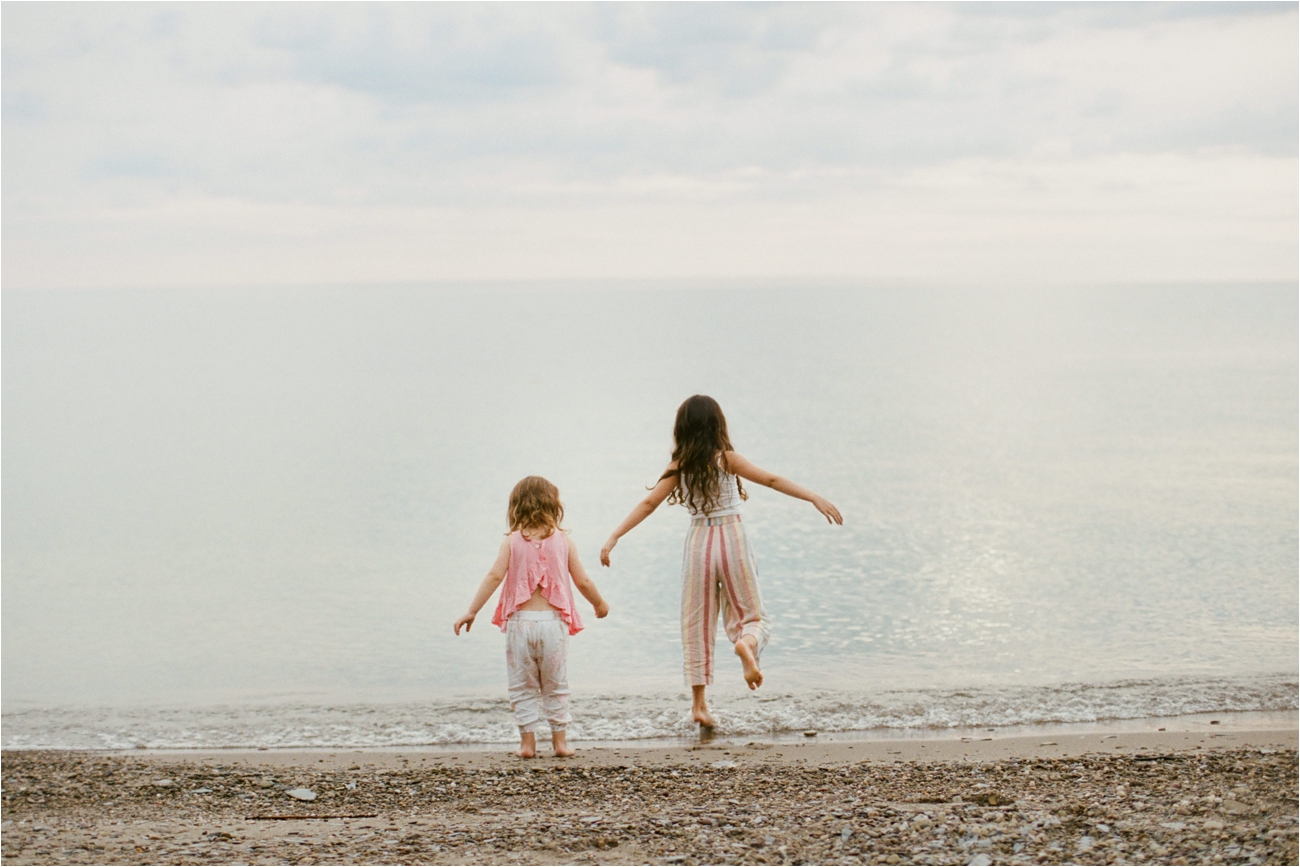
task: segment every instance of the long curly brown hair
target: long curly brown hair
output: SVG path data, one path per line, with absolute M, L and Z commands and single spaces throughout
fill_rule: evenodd
M 661 479 L 677 474 L 679 482 L 667 499 L 670 504 L 680 503 L 707 515 L 718 506 L 721 495 L 721 480 L 724 473 L 721 463 L 722 454 L 733 449 L 728 433 L 725 417 L 717 401 L 705 395 L 694 395 L 682 403 L 677 412 L 674 427 L 675 447 L 671 457 L 677 464 L 676 469 L 665 472 Z M 740 497 L 748 499 L 738 476 L 736 480 Z
M 521 529 L 539 529 L 560 530 L 564 511 L 557 487 L 545 478 L 538 476 L 527 476 L 514 486 L 509 498 L 508 517 L 510 532 Z

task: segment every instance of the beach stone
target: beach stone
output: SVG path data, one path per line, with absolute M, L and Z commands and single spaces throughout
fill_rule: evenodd
M 1086 835 L 1079 839 L 1076 845 L 1076 852 L 1085 852 L 1091 849 L 1096 843 L 1096 838 Z
M 303 801 L 312 801 L 317 798 L 317 794 L 312 790 L 305 788 L 298 788 L 287 791 L 285 794 L 295 799 Z
M 766 762 L 763 755 L 748 758 L 726 774 L 716 774 L 695 754 L 678 761 L 644 763 L 638 775 L 617 764 L 553 767 L 538 775 L 522 764 L 460 767 L 429 761 L 428 766 L 347 773 L 305 762 L 298 768 L 240 767 L 210 769 L 162 757 L 147 766 L 134 757 L 13 752 L 5 754 L 4 820 L 23 818 L 4 828 L 5 863 L 623 863 L 1025 863 L 1296 863 L 1295 751 L 1271 758 L 1251 749 L 1174 756 L 1156 763 L 1109 755 L 970 763 Z M 321 794 L 333 813 L 379 814 L 376 821 L 315 828 L 295 823 L 243 824 L 277 810 L 252 810 L 272 789 L 250 791 L 275 772 Z M 216 790 L 190 803 L 203 826 L 190 825 L 170 797 L 148 789 L 154 777 L 171 779 L 187 795 L 196 785 Z M 127 819 L 82 856 L 77 847 L 88 839 L 79 823 L 112 800 L 112 819 Z M 943 803 L 955 793 L 1007 793 L 1016 809 Z M 1206 795 L 1215 792 L 1252 804 L 1250 814 L 1231 818 Z M 1163 826 L 1178 803 L 1188 797 L 1195 810 L 1179 834 Z M 521 832 L 518 821 L 532 819 L 540 828 L 536 838 Z M 369 785 L 348 791 L 344 783 L 355 773 Z M 1132 796 L 1121 803 L 1115 791 L 1122 782 Z M 314 806 L 294 809 L 282 804 L 281 813 L 314 812 Z M 1093 838 L 1092 848 L 1075 850 L 1084 835 Z M 220 829 L 239 843 L 212 836 Z M 56 830 L 35 833 L 37 822 Z
M 168 788 L 174 786 L 174 782 L 170 779 L 159 779 L 152 782 L 153 786 L 161 788 Z
M 989 854 L 982 853 L 975 856 L 966 863 L 971 867 L 989 867 L 993 864 Z
M 1235 814 L 1242 814 L 1250 812 L 1250 807 L 1246 804 L 1234 799 L 1226 799 L 1221 806 L 1224 812 Z
M 724 769 L 737 767 L 737 763 L 735 761 L 727 760 L 721 760 L 716 762 L 712 763 L 711 767 L 719 769 Z
M 1220 831 L 1224 829 L 1225 825 L 1223 822 L 1215 819 L 1209 819 L 1202 826 L 1204 830 L 1211 831 Z

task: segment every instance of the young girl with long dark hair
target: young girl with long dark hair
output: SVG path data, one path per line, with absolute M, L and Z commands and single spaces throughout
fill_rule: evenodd
M 705 699 L 705 687 L 712 682 L 716 628 L 719 617 L 742 665 L 744 679 L 752 691 L 764 682 L 758 659 L 771 631 L 757 583 L 757 567 L 740 518 L 740 503 L 747 498 L 740 478 L 811 503 L 833 524 L 844 523 L 837 508 L 821 496 L 757 466 L 733 450 L 722 409 L 712 397 L 695 394 L 678 408 L 674 428 L 675 445 L 671 462 L 655 486 L 613 532 L 601 550 L 601 564 L 610 566 L 610 554 L 620 538 L 652 514 L 663 501 L 686 506 L 693 518 L 684 551 L 681 617 L 685 676 L 693 692 L 693 719 L 707 729 L 715 725 Z

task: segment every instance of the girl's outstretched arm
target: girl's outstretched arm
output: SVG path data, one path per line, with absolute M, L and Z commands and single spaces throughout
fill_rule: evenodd
M 826 499 L 791 481 L 762 469 L 734 451 L 729 451 L 724 454 L 725 464 L 727 471 L 754 483 L 771 488 L 783 494 L 810 502 L 827 518 L 828 522 L 842 525 L 843 519 L 837 508 Z
M 600 559 L 602 565 L 608 567 L 610 563 L 610 553 L 620 538 L 640 523 L 657 509 L 660 504 L 666 499 L 678 483 L 678 477 L 676 473 L 676 461 L 669 464 L 666 473 L 672 473 L 662 477 L 641 502 L 637 504 L 623 521 L 613 532 L 601 550 Z
M 609 607 L 586 572 L 580 561 L 576 545 L 572 540 L 568 539 L 569 556 L 568 563 L 570 574 L 576 587 L 593 607 L 597 618 L 604 618 L 609 613 Z
M 469 631 L 476 616 L 479 611 L 497 589 L 507 573 L 510 557 L 510 540 L 508 536 L 502 543 L 496 560 L 479 587 L 467 612 L 454 623 L 454 633 L 458 636 L 462 626 Z

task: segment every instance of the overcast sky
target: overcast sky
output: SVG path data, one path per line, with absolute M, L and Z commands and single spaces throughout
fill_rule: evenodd
M 3 8 L 3 279 L 5 288 L 233 285 L 520 279 L 826 278 L 957 283 L 1297 279 L 1297 4 L 793 4 L 134 4 L 6 3 Z

